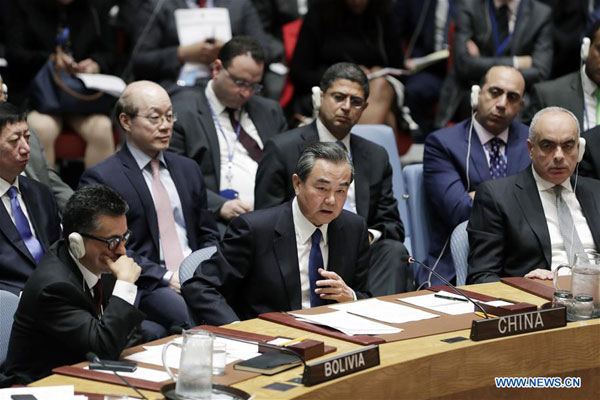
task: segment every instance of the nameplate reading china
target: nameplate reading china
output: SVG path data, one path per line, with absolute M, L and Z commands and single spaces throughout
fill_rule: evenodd
M 371 345 L 366 347 L 312 363 L 307 363 L 304 372 L 302 382 L 305 386 L 311 386 L 372 367 L 380 364 L 379 349 L 379 345 Z
M 473 321 L 470 336 L 471 340 L 477 341 L 509 336 L 561 327 L 566 325 L 566 308 L 561 307 L 530 312 L 513 314 L 495 318 Z

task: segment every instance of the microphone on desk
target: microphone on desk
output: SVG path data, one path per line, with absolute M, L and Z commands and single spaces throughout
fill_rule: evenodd
M 433 269 L 421 262 L 417 260 L 413 257 L 408 255 L 402 255 L 402 262 L 415 263 L 424 268 L 432 273 L 443 282 L 448 286 L 455 290 L 455 291 L 466 299 L 482 312 L 486 319 L 490 319 L 487 313 L 481 305 L 476 302 L 442 276 Z
M 118 374 L 114 367 L 109 366 L 102 360 L 93 352 L 88 352 L 86 355 L 86 359 L 92 363 L 96 363 L 102 366 L 106 370 L 112 371 L 118 378 L 130 388 L 136 392 L 143 400 L 147 400 L 149 399 L 136 388 L 126 379 L 122 375 Z

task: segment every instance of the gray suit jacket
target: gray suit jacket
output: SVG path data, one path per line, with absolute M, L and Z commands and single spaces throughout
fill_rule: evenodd
M 553 106 L 557 106 L 565 108 L 574 113 L 578 120 L 582 131 L 584 130 L 584 99 L 583 90 L 580 72 L 576 71 L 574 72 L 553 80 L 539 83 L 533 86 L 531 94 L 531 104 L 526 117 L 526 122 L 530 122 L 536 112 L 546 107 Z
M 537 82 L 547 79 L 551 71 L 553 48 L 551 9 L 537 0 L 521 0 L 517 21 L 510 41 L 500 55 L 496 57 L 496 48 L 489 8 L 489 2 L 485 0 L 463 0 L 457 3 L 456 26 L 454 41 L 455 60 L 454 64 L 442 88 L 435 123 L 437 127 L 443 127 L 448 123 L 463 100 L 467 98 L 471 85 L 478 84 L 489 68 L 498 65 L 513 65 L 513 56 L 530 55 L 534 60 L 531 68 L 520 70 L 524 77 L 528 87 Z M 480 56 L 474 57 L 468 53 L 466 45 L 467 40 L 473 40 L 480 50 Z
M 177 153 L 193 159 L 199 164 L 207 187 L 208 207 L 215 214 L 226 200 L 219 195 L 220 181 L 220 160 L 219 143 L 215 126 L 204 92 L 205 86 L 185 89 L 172 96 L 173 107 L 179 117 L 175 125 L 169 149 Z M 254 124 L 263 143 L 277 134 L 287 130 L 287 124 L 280 105 L 275 101 L 258 96 L 253 96 L 244 106 Z
M 42 146 L 36 134 L 31 130 L 30 143 L 30 153 L 29 160 L 25 169 L 26 176 L 42 183 L 50 188 L 56 200 L 58 209 L 62 213 L 67 202 L 73 192 L 72 188 L 64 182 L 62 180 L 55 170 L 54 171 L 48 163 L 43 152 Z

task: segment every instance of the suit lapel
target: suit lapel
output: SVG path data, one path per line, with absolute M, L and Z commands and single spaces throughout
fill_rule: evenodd
M 573 78 L 571 82 L 570 86 L 574 93 L 570 95 L 565 93 L 563 98 L 569 98 L 570 108 L 576 116 L 580 124 L 580 128 L 582 133 L 584 130 L 584 119 L 583 115 L 585 111 L 591 112 L 585 109 L 584 104 L 584 95 L 583 88 L 581 80 L 580 72 L 579 72 L 573 74 Z
M 180 169 L 178 163 L 174 161 L 175 156 L 168 152 L 163 152 L 163 153 L 169 172 L 174 183 L 180 200 L 184 219 L 187 228 L 188 241 L 190 245 L 194 243 L 189 236 L 191 232 L 195 232 L 195 229 L 189 229 L 192 225 L 193 220 L 191 213 L 192 207 L 196 206 L 191 199 L 189 190 L 183 190 L 188 188 L 187 178 L 184 171 Z
M 335 271 L 338 275 L 342 276 L 344 271 L 346 270 L 347 262 L 346 258 L 347 252 L 344 250 L 347 245 L 347 240 L 348 236 L 343 234 L 343 223 L 340 216 L 329 224 L 327 233 L 328 237 L 329 254 L 328 257 L 328 270 Z
M 273 244 L 275 254 L 280 270 L 282 279 L 290 302 L 289 306 L 291 310 L 302 308 L 300 279 L 296 240 L 291 205 L 289 201 L 282 209 L 277 221 L 275 228 L 276 235 Z
M 521 42 L 525 39 L 530 18 L 531 14 L 530 4 L 525 0 L 521 0 L 518 9 L 517 13 L 517 17 L 511 39 L 503 54 L 512 54 L 519 51 L 521 46 Z
M 60 246 L 59 246 L 57 254 L 58 257 L 70 274 L 69 278 L 76 287 L 81 289 L 86 299 L 86 306 L 91 314 L 97 316 L 98 312 L 97 311 L 96 304 L 92 295 L 91 290 L 84 281 L 83 275 L 69 253 L 66 243 L 64 240 Z M 104 301 L 110 294 L 110 292 L 104 291 Z
M 0 231 L 6 236 L 7 242 L 11 244 L 16 247 L 19 251 L 31 261 L 32 265 L 36 265 L 35 261 L 27 248 L 18 231 L 15 225 L 12 221 L 8 212 L 3 205 L 0 209 Z
M 264 113 L 268 110 L 266 108 L 257 106 L 252 99 L 247 102 L 245 106 L 249 116 L 257 130 L 258 134 L 263 142 L 263 146 L 266 141 L 277 132 L 269 132 L 270 127 L 268 114 Z
M 586 219 L 597 248 L 600 246 L 600 217 L 598 203 L 592 192 L 588 190 L 586 186 L 579 184 L 576 189 L 576 196 L 581 206 L 584 215 Z
M 125 175 L 138 194 L 145 211 L 144 212 L 154 245 L 156 249 L 160 249 L 159 244 L 159 240 L 158 223 L 155 206 L 145 180 L 139 167 L 128 148 L 128 144 L 124 144 L 121 150 L 117 152 L 117 156 L 122 164 Z
M 210 111 L 210 106 L 205 95 L 203 89 L 201 95 L 197 96 L 198 105 L 197 110 L 199 114 L 198 118 L 203 129 L 203 132 L 208 142 L 216 178 L 218 188 L 220 185 L 220 150 L 219 141 L 217 135 L 218 133 L 215 127 L 215 123 L 212 115 Z M 197 135 L 203 134 L 198 131 Z M 202 160 L 195 160 L 199 163 Z
M 515 194 L 518 203 L 524 217 L 534 233 L 537 237 L 547 265 L 551 267 L 551 242 L 546 220 L 538 189 L 530 167 L 519 175 L 515 183 L 517 187 Z
M 21 190 L 21 194 L 27 208 L 27 211 L 29 215 L 29 220 L 34 228 L 36 237 L 41 244 L 45 253 L 49 248 L 52 243 L 48 243 L 48 239 L 46 236 L 46 227 L 41 225 L 41 221 L 46 220 L 46 218 L 40 214 L 40 209 L 33 205 L 39 204 L 39 200 L 35 196 L 36 194 L 27 179 L 19 179 L 19 185 Z M 47 208 L 48 213 L 52 211 Z
M 357 211 L 358 214 L 367 218 L 369 207 L 369 197 L 370 183 L 368 178 L 369 174 L 368 172 L 370 164 L 370 155 L 366 149 L 362 148 L 356 143 L 355 136 L 351 133 L 350 142 L 351 151 L 354 167 L 354 181 L 355 199 Z
M 491 179 L 491 177 L 487 160 L 483 147 L 475 130 L 473 126 L 471 137 L 471 149 L 469 161 L 471 163 L 469 169 L 473 166 L 476 172 L 477 172 L 478 178 L 477 182 L 482 182 Z M 467 146 L 467 151 L 468 153 L 469 139 L 469 131 L 472 121 L 465 125 L 465 139 Z
M 505 152 L 507 160 L 507 176 L 514 175 L 522 170 L 522 166 L 526 165 L 529 161 L 527 151 L 519 151 L 525 144 L 520 141 L 523 140 L 519 138 L 515 132 L 514 124 L 511 124 L 509 128 L 508 143 L 506 144 L 506 148 Z

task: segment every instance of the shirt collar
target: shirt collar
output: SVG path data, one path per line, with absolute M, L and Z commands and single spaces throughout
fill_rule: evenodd
M 4 196 L 10 188 L 11 186 L 15 186 L 16 187 L 18 192 L 20 193 L 19 184 L 19 177 L 17 176 L 14 183 L 10 183 L 2 178 L 0 178 L 0 197 Z
M 217 116 L 221 114 L 226 109 L 225 105 L 221 103 L 213 89 L 213 80 L 211 79 L 208 83 L 205 89 L 205 95 L 209 104 L 214 112 Z
M 496 137 L 497 138 L 501 139 L 504 144 L 506 144 L 508 140 L 508 133 L 509 129 L 508 127 L 498 135 L 494 135 L 487 130 L 478 122 L 476 118 L 473 119 L 474 128 L 482 145 L 486 145 L 489 141 Z
M 83 275 L 84 281 L 87 285 L 90 290 L 95 286 L 98 281 L 100 277 L 96 275 L 93 273 L 82 264 L 79 261 L 72 253 L 69 248 L 69 253 L 71 257 Z
M 508 7 L 512 16 L 517 14 L 520 1 L 521 0 L 509 0 L 506 4 Z M 497 10 L 499 8 L 505 3 L 499 0 L 494 0 L 494 5 Z
M 319 118 L 317 118 L 316 121 L 317 130 L 320 142 L 337 142 L 339 141 L 325 126 Z M 350 133 L 340 140 L 346 146 L 346 150 L 350 153 L 350 138 L 351 137 Z
M 300 209 L 298 202 L 297 197 L 294 197 L 292 204 L 292 211 L 294 224 L 294 228 L 296 233 L 300 238 L 300 244 L 306 243 L 311 237 L 317 228 L 321 230 L 322 236 L 325 244 L 327 244 L 327 238 L 328 224 L 324 224 L 319 227 L 317 227 L 310 222 L 304 215 Z
M 581 69 L 581 73 L 582 87 L 584 92 L 589 95 L 595 98 L 595 94 L 594 93 L 597 88 L 598 90 L 598 85 L 590 79 L 585 71 L 586 65 L 584 64 Z
M 147 155 L 147 154 L 131 145 L 128 140 L 127 144 L 128 148 L 141 171 L 144 169 L 153 158 Z M 166 163 L 164 159 L 163 151 L 160 151 L 156 158 L 158 159 L 163 166 L 166 167 Z
M 533 174 L 539 192 L 553 190 L 555 184 L 544 179 L 538 174 L 533 165 L 531 167 Z M 561 185 L 564 191 L 569 192 L 573 192 L 571 184 L 570 179 L 566 179 Z

